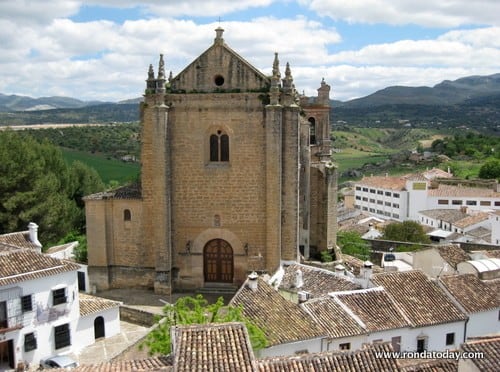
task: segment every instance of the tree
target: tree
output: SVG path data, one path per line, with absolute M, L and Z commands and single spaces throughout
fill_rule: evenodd
M 244 316 L 242 307 L 225 306 L 221 297 L 213 304 L 208 304 L 208 302 L 201 294 L 194 297 L 181 297 L 173 304 L 168 304 L 163 307 L 163 316 L 158 319 L 156 326 L 146 337 L 145 341 L 139 345 L 140 349 L 146 346 L 150 355 L 157 354 L 161 354 L 165 355 L 171 353 L 171 340 L 170 327 L 177 325 L 201 324 L 212 323 L 237 322 L 242 322 L 246 325 L 250 338 L 251 343 L 254 350 L 258 350 L 266 347 L 267 342 L 264 331 Z
M 385 227 L 383 234 L 382 239 L 389 240 L 399 241 L 404 242 L 425 243 L 430 243 L 430 238 L 426 235 L 422 226 L 418 223 L 414 221 L 406 221 L 402 222 L 397 222 L 389 224 Z
M 102 190 L 102 182 L 98 182 L 94 179 L 95 175 L 83 165 L 78 166 L 71 171 L 65 162 L 59 149 L 46 141 L 39 143 L 29 136 L 22 136 L 15 132 L 8 130 L 0 132 L 0 232 L 4 233 L 8 232 L 25 230 L 30 221 L 36 222 L 40 227 L 40 240 L 45 244 L 57 242 L 70 231 L 83 230 L 84 222 L 82 205 L 77 205 L 77 199 L 82 197 L 77 190 L 93 192 Z
M 496 179 L 500 178 L 500 160 L 496 159 L 493 159 L 486 161 L 481 167 L 479 171 L 479 178 L 488 179 Z
M 341 247 L 342 253 L 354 256 L 362 260 L 367 260 L 370 256 L 370 249 L 368 243 L 364 240 L 362 238 L 360 234 L 354 231 L 339 231 L 337 235 L 337 244 Z

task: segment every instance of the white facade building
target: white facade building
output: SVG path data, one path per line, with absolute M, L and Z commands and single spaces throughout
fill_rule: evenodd
M 119 313 L 119 303 L 84 295 L 80 298 L 78 278 L 78 272 L 82 267 L 72 262 L 58 259 L 39 253 L 39 249 L 34 249 L 28 232 L 1 235 L 0 240 L 0 370 L 16 368 L 23 365 L 37 366 L 42 359 L 58 354 L 78 353 L 83 348 L 95 342 L 96 338 L 112 336 L 120 332 Z
M 483 187 L 473 187 L 457 185 L 439 184 L 432 181 L 437 173 L 432 171 L 404 176 L 376 176 L 366 177 L 355 183 L 354 207 L 376 216 L 400 221 L 421 219 L 420 211 L 439 209 L 454 209 L 458 210 L 466 208 L 470 212 L 485 211 L 483 212 L 500 211 L 500 193 L 495 189 Z M 448 173 L 441 171 L 440 177 L 447 175 L 451 177 Z

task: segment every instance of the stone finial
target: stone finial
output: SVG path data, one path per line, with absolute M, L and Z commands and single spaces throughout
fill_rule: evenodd
M 148 80 L 154 80 L 155 76 L 154 78 L 154 72 L 153 65 L 151 64 L 149 65 L 148 76 Z
M 163 54 L 160 54 L 160 57 L 158 71 L 158 80 L 165 80 L 165 72 L 164 63 Z
M 271 105 L 275 105 L 279 104 L 280 86 L 280 78 L 281 76 L 279 68 L 279 64 L 278 53 L 275 53 L 275 57 L 273 63 L 272 75 L 271 79 L 270 98 L 270 103 Z
M 279 79 L 281 76 L 279 68 L 279 63 L 278 54 L 279 53 L 275 52 L 275 57 L 273 63 L 273 69 L 272 71 L 273 77 L 277 77 Z
M 216 30 L 215 28 L 216 34 L 216 38 L 215 36 L 214 43 L 217 44 L 222 44 L 224 42 L 223 35 L 224 29 L 223 29 L 219 26 Z
M 293 89 L 293 78 L 291 74 L 290 64 L 287 61 L 285 72 L 285 77 L 283 80 L 283 87 L 286 89 Z

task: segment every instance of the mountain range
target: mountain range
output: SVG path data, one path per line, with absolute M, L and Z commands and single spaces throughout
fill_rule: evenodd
M 455 127 L 460 126 L 475 127 L 500 128 L 500 73 L 487 76 L 469 76 L 452 81 L 446 80 L 432 87 L 419 87 L 391 86 L 364 97 L 343 102 L 335 100 L 331 100 L 332 112 L 332 122 L 358 126 L 395 126 L 402 122 L 410 123 L 414 126 L 431 127 L 438 125 L 445 127 Z M 49 97 L 35 98 L 24 96 L 0 94 L 0 125 L 32 124 L 39 123 L 73 123 L 135 121 L 139 120 L 138 105 L 140 97 L 118 102 L 84 101 L 67 97 Z

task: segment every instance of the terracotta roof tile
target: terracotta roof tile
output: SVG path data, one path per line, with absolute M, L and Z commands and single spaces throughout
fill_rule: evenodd
M 162 356 L 158 357 L 153 357 L 144 359 L 130 360 L 122 360 L 106 362 L 90 365 L 81 365 L 71 370 L 73 371 L 78 372 L 133 372 L 154 371 L 152 372 L 161 371 L 163 372 L 168 371 L 173 371 L 172 361 L 169 357 Z M 66 371 L 66 369 L 56 369 L 53 371 Z
M 371 289 L 332 294 L 337 299 L 351 310 L 353 314 L 359 318 L 365 326 L 367 331 L 371 332 L 408 327 L 411 325 L 385 290 L 381 287 L 371 288 Z
M 454 360 L 444 359 L 431 360 L 427 359 L 421 360 L 423 359 L 417 360 L 412 359 L 407 361 L 413 364 L 401 366 L 400 371 L 403 372 L 458 372 L 458 361 Z M 398 364 L 401 364 L 401 359 L 398 359 Z
M 347 278 L 338 276 L 334 272 L 324 269 L 306 265 L 298 264 L 292 264 L 284 268 L 285 273 L 278 289 L 297 292 L 298 291 L 307 291 L 314 297 L 325 295 L 330 292 L 358 289 L 360 286 Z M 300 288 L 296 288 L 296 278 L 298 269 L 302 274 L 303 284 Z
M 465 251 L 458 245 L 454 244 L 446 245 L 437 247 L 438 252 L 441 257 L 456 270 L 458 263 L 464 262 L 470 260 L 469 254 Z
M 114 190 L 105 191 L 85 196 L 83 200 L 92 200 L 113 199 L 141 199 L 142 196 L 141 191 L 141 187 L 137 184 L 130 184 L 132 185 L 127 185 Z
M 359 335 L 367 332 L 365 328 L 355 320 L 341 304 L 333 298 L 329 296 L 311 300 L 306 302 L 301 305 L 311 316 L 318 326 L 324 330 L 330 337 L 337 338 Z
M 114 308 L 119 307 L 121 303 L 116 301 L 113 301 L 98 297 L 80 293 L 79 298 L 80 316 L 85 316 L 94 313 Z
M 373 275 L 372 280 L 375 284 L 382 286 L 386 289 L 405 316 L 409 319 L 413 326 L 417 327 L 465 320 L 466 316 L 457 307 L 446 295 L 435 282 L 431 281 L 422 271 L 415 270 L 400 272 L 390 272 Z
M 373 176 L 369 177 L 365 177 L 359 181 L 354 184 L 358 185 L 372 187 L 380 188 L 385 189 L 399 191 L 405 190 L 407 178 L 405 177 L 396 177 L 386 176 L 388 177 L 380 176 Z
M 440 184 L 439 184 L 437 188 L 429 189 L 428 196 L 435 197 L 481 197 L 498 198 L 500 197 L 500 193 L 496 192 L 491 189 L 479 187 L 469 187 Z
M 308 339 L 318 338 L 326 334 L 320 329 L 300 306 L 285 299 L 270 285 L 260 278 L 258 280 L 258 289 L 254 291 L 247 287 L 248 279 L 234 296 L 230 302 L 231 305 L 236 306 L 243 305 L 243 314 L 264 330 L 270 346 L 273 345 Z
M 173 329 L 175 339 L 174 348 L 174 361 L 175 371 L 254 371 L 253 363 L 254 359 L 253 353 L 246 328 L 243 323 L 228 323 L 218 324 L 210 323 L 212 324 L 178 326 Z
M 371 345 L 364 349 L 354 351 L 322 353 L 283 357 L 266 358 L 257 361 L 259 372 L 281 372 L 285 371 L 296 372 L 348 372 L 371 371 L 383 372 L 400 371 L 395 358 L 378 358 L 376 353 L 392 351 L 392 347 L 386 343 L 380 343 Z
M 24 248 L 31 249 L 36 251 L 40 250 L 40 247 L 31 242 L 29 238 L 29 231 L 23 231 L 21 232 L 17 232 L 5 234 L 0 235 L 0 246 L 5 246 L 5 249 L 11 248 L 14 249 Z M 0 247 L 0 251 L 3 250 L 2 247 Z
M 421 214 L 431 218 L 446 221 L 444 222 L 454 223 L 463 219 L 469 216 L 468 214 L 458 209 L 434 209 L 430 210 L 423 210 L 419 212 Z
M 484 311 L 500 307 L 500 298 L 498 293 L 473 274 L 465 274 L 461 275 L 444 276 L 439 279 L 445 287 L 468 313 Z
M 19 251 L 5 252 L 0 255 L 0 286 L 17 283 L 24 281 L 38 279 L 44 277 L 50 276 L 69 271 L 77 271 L 81 266 L 64 260 L 57 259 L 31 250 L 17 250 Z
M 454 225 L 460 228 L 465 228 L 476 224 L 489 219 L 489 214 L 480 212 L 475 214 L 469 215 L 454 223 Z
M 481 372 L 496 372 L 499 370 L 500 362 L 500 337 L 493 337 L 493 338 L 476 341 L 469 342 L 462 345 L 462 350 L 468 352 L 482 352 L 484 356 L 483 358 L 470 359 Z

